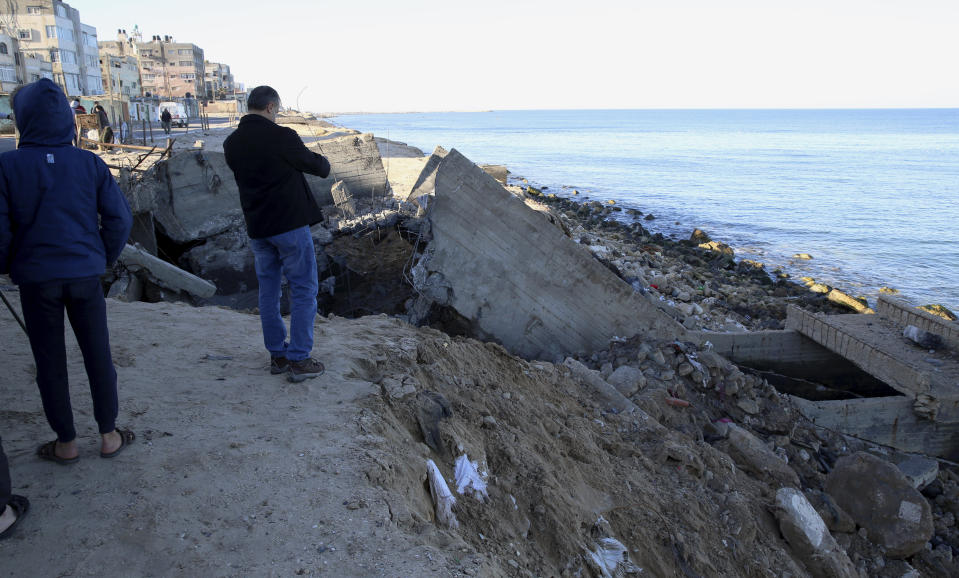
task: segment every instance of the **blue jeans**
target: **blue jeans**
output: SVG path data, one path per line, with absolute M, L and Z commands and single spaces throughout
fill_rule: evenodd
M 305 226 L 275 236 L 249 240 L 255 259 L 255 267 L 259 285 L 259 308 L 265 347 L 273 357 L 285 357 L 293 362 L 309 358 L 313 345 L 314 318 L 317 312 L 316 296 L 318 291 L 317 269 L 314 245 L 309 227 Z M 290 333 L 288 343 L 286 330 L 280 311 L 281 287 L 281 274 L 287 278 L 290 291 Z

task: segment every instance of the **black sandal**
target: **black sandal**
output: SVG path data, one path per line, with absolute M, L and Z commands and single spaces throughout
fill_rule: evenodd
M 136 436 L 133 431 L 116 428 L 116 433 L 120 434 L 121 444 L 117 449 L 110 453 L 100 452 L 100 458 L 113 458 L 134 441 Z
M 37 450 L 37 455 L 42 459 L 54 462 L 61 465 L 69 465 L 75 463 L 79 460 L 79 455 L 72 458 L 64 458 L 56 455 L 56 448 L 57 440 L 53 440 L 42 445 Z

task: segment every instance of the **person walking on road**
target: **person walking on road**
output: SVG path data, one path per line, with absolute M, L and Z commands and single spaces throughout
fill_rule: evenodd
M 314 320 L 317 310 L 318 283 L 315 251 L 310 226 L 323 220 L 323 215 L 303 174 L 308 173 L 325 178 L 330 173 L 330 164 L 326 158 L 309 150 L 294 130 L 275 123 L 281 105 L 278 93 L 270 86 L 258 86 L 251 91 L 248 98 L 249 113 L 242 118 L 237 128 L 223 143 L 227 163 L 234 173 L 252 249 L 259 286 L 259 308 L 265 346 L 271 357 L 271 374 L 287 373 L 290 380 L 296 382 L 323 374 L 325 369 L 322 363 L 312 358 Z M 291 307 L 289 341 L 280 310 L 282 275 L 289 282 Z
M 62 91 L 52 80 L 44 79 L 22 86 L 13 96 L 13 109 L 20 134 L 19 149 L 0 154 L 0 274 L 8 274 L 19 288 L 23 315 L 37 370 L 36 378 L 46 418 L 58 438 L 39 447 L 39 457 L 61 464 L 75 463 L 78 458 L 77 434 L 70 401 L 64 328 L 64 310 L 69 318 L 83 358 L 93 400 L 94 415 L 101 436 L 100 457 L 114 457 L 134 439 L 134 433 L 116 428 L 115 422 L 118 415 L 117 375 L 111 357 L 104 295 L 99 278 L 107 267 L 118 259 L 132 228 L 132 215 L 128 204 L 105 163 L 94 153 L 71 146 L 74 133 L 74 115 Z
M 168 109 L 164 108 L 160 116 L 161 124 L 165 134 L 170 134 L 171 130 L 172 116 Z

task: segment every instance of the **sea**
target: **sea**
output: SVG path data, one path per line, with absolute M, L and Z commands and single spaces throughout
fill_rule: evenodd
M 764 110 L 540 110 L 344 115 L 331 119 L 337 124 L 418 147 L 428 154 L 437 145 L 457 150 L 476 163 L 506 164 L 514 180 L 523 179 L 550 192 L 583 200 L 613 201 L 656 217 L 642 223 L 646 228 L 680 240 L 688 237 L 696 227 L 734 248 L 737 256 L 763 262 L 770 272 L 779 266 L 794 278 L 808 276 L 853 295 L 866 297 L 873 306 L 881 287 L 893 288 L 914 305 L 937 303 L 959 312 L 959 109 Z M 808 260 L 793 258 L 802 252 L 813 257 Z

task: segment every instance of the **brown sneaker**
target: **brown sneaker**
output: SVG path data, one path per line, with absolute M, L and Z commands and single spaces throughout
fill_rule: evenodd
M 285 357 L 271 357 L 270 372 L 271 374 L 276 375 L 282 374 L 288 372 L 290 364 L 289 360 Z
M 291 382 L 301 382 L 307 379 L 318 377 L 324 373 L 325 369 L 324 365 L 320 362 L 311 358 L 297 361 L 289 361 L 289 367 L 288 380 Z

